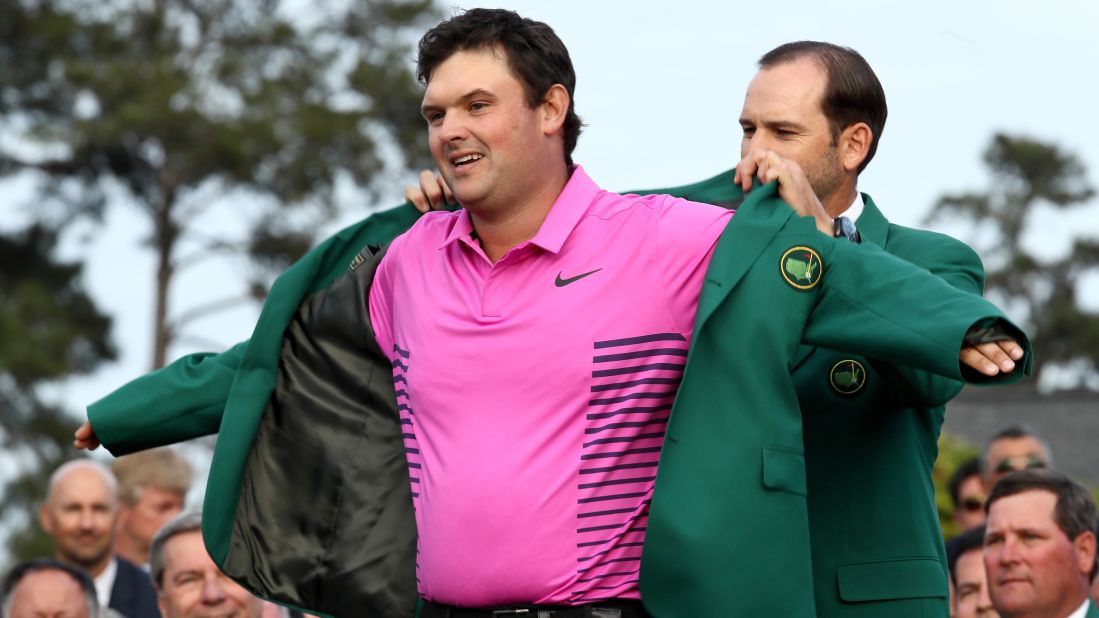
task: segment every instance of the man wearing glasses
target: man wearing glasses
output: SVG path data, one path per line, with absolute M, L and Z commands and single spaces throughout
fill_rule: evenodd
M 1018 423 L 1003 429 L 986 441 L 981 454 L 981 469 L 985 492 L 991 492 L 997 481 L 1009 473 L 1017 470 L 1030 469 L 1053 468 L 1052 452 L 1048 442 L 1035 428 Z
M 985 520 L 984 505 L 986 493 L 981 472 L 979 457 L 975 457 L 961 464 L 950 478 L 949 489 L 951 498 L 954 509 L 953 518 L 960 531 L 964 532 L 980 526 Z

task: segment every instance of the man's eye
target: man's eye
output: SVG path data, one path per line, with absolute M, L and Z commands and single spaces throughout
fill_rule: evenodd
M 751 137 L 755 132 L 755 128 L 753 127 L 748 127 L 746 126 L 741 128 L 745 137 Z
M 185 586 L 201 581 L 201 577 L 198 573 L 188 572 L 177 575 L 174 579 L 177 586 Z
M 474 102 L 469 105 L 471 111 L 480 111 L 488 107 L 487 103 L 482 102 Z

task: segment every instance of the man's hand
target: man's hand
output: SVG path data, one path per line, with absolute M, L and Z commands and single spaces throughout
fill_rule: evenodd
M 81 449 L 94 450 L 101 444 L 93 429 L 89 421 L 85 421 L 74 433 L 74 446 Z
M 404 194 L 405 199 L 413 204 L 416 209 L 425 213 L 431 210 L 441 210 L 449 203 L 454 203 L 455 199 L 449 187 L 440 175 L 428 170 L 423 170 L 419 176 L 419 187 L 411 186 L 406 187 Z
M 833 220 L 824 209 L 800 166 L 792 160 L 784 158 L 771 150 L 753 150 L 737 164 L 734 180 L 746 192 L 751 190 L 753 176 L 757 176 L 764 184 L 777 180 L 779 184 L 779 196 L 795 210 L 799 216 L 815 218 L 818 230 L 829 236 L 833 236 Z
M 1024 355 L 1024 350 L 1018 343 L 1012 340 L 981 344 L 976 346 L 963 348 L 960 353 L 960 362 L 984 375 L 994 377 L 1001 373 L 1011 373 L 1015 367 L 1015 361 L 1022 359 Z

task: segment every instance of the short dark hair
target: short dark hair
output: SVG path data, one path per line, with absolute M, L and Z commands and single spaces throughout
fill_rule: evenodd
M 1065 475 L 1050 468 L 1018 470 L 1007 474 L 995 484 L 986 502 L 986 512 L 990 511 L 991 505 L 999 499 L 1029 491 L 1045 491 L 1056 495 L 1056 505 L 1054 511 L 1054 521 L 1070 540 L 1074 540 L 1085 532 L 1095 535 L 1099 525 L 1099 514 L 1094 498 L 1088 490 Z M 1094 579 L 1099 569 L 1099 560 L 1093 563 L 1088 579 Z
M 985 526 L 982 525 L 964 532 L 953 539 L 952 551 L 948 557 L 948 566 L 951 579 L 955 584 L 957 583 L 956 570 L 956 565 L 959 558 L 964 554 L 970 551 L 977 550 L 983 551 L 983 541 L 985 533 Z
M 93 580 L 86 572 L 76 567 L 51 558 L 43 558 L 21 562 L 15 565 L 7 574 L 0 585 L 0 610 L 5 618 L 10 614 L 13 592 L 22 579 L 33 573 L 47 571 L 59 571 L 68 575 L 80 585 L 88 607 L 88 614 L 90 618 L 94 618 L 98 615 L 99 607 L 97 593 Z
M 981 473 L 980 468 L 980 461 L 978 457 L 973 457 L 963 462 L 954 472 L 950 478 L 948 488 L 951 501 L 955 509 L 959 507 L 961 498 L 960 493 L 961 485 L 968 479 L 972 477 L 980 477 Z
M 1053 463 L 1053 452 L 1047 439 L 1033 426 L 1023 423 L 1016 423 L 1003 428 L 986 440 L 982 447 L 980 457 L 980 467 L 982 475 L 988 476 L 989 466 L 988 456 L 992 445 L 998 441 L 1006 439 L 1018 439 L 1030 437 L 1039 442 L 1045 449 L 1051 467 Z
M 873 158 L 887 119 L 887 103 L 882 85 L 867 61 L 855 50 L 829 43 L 814 41 L 798 41 L 781 45 L 763 55 L 758 63 L 761 70 L 807 57 L 815 59 L 826 71 L 827 81 L 821 103 L 821 107 L 825 117 L 829 120 L 833 144 L 844 129 L 859 122 L 865 122 L 873 134 L 867 155 L 857 169 L 861 173 Z
M 529 108 L 538 107 L 553 84 L 561 84 L 567 90 L 570 100 L 564 124 L 564 150 L 566 165 L 572 165 L 572 153 L 577 143 L 582 127 L 582 121 L 575 111 L 575 93 L 576 76 L 567 48 L 552 29 L 545 23 L 521 17 L 516 12 L 502 9 L 475 8 L 469 10 L 439 24 L 423 35 L 418 44 L 417 77 L 426 86 L 437 67 L 459 51 L 490 49 L 499 49 L 505 53 L 509 68 L 523 86 Z

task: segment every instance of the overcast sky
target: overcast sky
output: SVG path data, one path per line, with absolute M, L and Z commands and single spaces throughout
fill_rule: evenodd
M 1026 134 L 1056 143 L 1081 157 L 1094 183 L 1099 182 L 1099 131 L 1096 127 L 1099 88 L 1099 3 L 1087 0 L 1034 3 L 1014 0 L 797 2 L 777 0 L 761 3 L 717 1 L 528 1 L 444 6 L 503 6 L 552 25 L 570 49 L 578 75 L 576 106 L 587 125 L 574 157 L 605 188 L 618 190 L 676 185 L 702 179 L 735 165 L 739 148 L 738 113 L 758 56 L 779 44 L 798 39 L 826 40 L 856 48 L 869 60 L 884 85 L 891 110 L 877 156 L 860 181 L 860 189 L 871 194 L 892 221 L 915 226 L 938 195 L 948 191 L 986 188 L 987 180 L 979 158 L 994 131 Z M 150 359 L 153 257 L 138 244 L 148 228 L 132 209 L 116 208 L 90 243 L 69 242 L 64 255 L 85 261 L 88 286 L 102 307 L 115 316 L 114 337 L 120 348 L 120 360 L 90 377 L 61 386 L 55 393 L 76 410 L 147 369 Z M 1041 211 L 1043 232 L 1029 239 L 1046 256 L 1066 250 L 1071 234 L 1099 236 L 1099 203 L 1065 214 Z M 171 293 L 176 312 L 224 293 L 241 274 L 220 263 L 185 272 Z M 218 314 L 198 325 L 205 342 L 176 344 L 170 357 L 201 349 L 221 348 L 248 337 L 258 310 L 250 307 Z M 17 181 L 0 185 L 0 209 L 14 211 L 26 183 Z M 367 206 L 355 204 L 344 220 L 332 223 L 332 230 L 367 213 Z M 396 204 L 403 181 L 396 179 L 387 205 Z M 1099 290 L 1099 276 L 1080 284 Z M 965 237 L 965 228 L 936 226 Z M 1099 307 L 1099 294 L 1091 293 L 1088 300 Z

